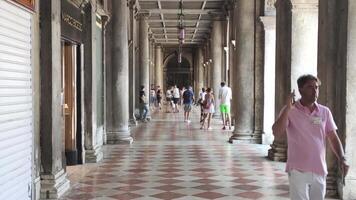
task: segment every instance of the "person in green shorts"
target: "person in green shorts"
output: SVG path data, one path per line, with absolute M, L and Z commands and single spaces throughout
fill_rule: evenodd
M 219 90 L 220 108 L 220 112 L 222 116 L 223 126 L 223 128 L 221 129 L 225 130 L 227 125 L 229 126 L 229 130 L 231 130 L 231 121 L 230 108 L 231 104 L 232 94 L 231 88 L 226 85 L 225 82 L 221 82 L 221 87 Z

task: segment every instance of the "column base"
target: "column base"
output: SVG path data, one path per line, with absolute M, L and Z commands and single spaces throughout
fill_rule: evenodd
M 110 144 L 132 144 L 133 140 L 133 139 L 130 135 L 130 131 L 119 131 L 115 132 L 108 132 L 107 135 L 107 143 Z
M 261 135 L 258 135 L 253 133 L 249 134 L 243 133 L 232 133 L 234 134 L 230 137 L 228 142 L 232 144 L 260 144 L 261 142 Z
M 278 142 L 274 141 L 273 144 L 269 145 L 272 147 L 268 150 L 268 158 L 273 161 L 275 161 L 286 162 L 287 158 L 287 144 L 284 142 Z
M 94 147 L 94 149 L 89 149 L 85 150 L 85 163 L 96 163 L 100 162 L 103 158 L 103 153 L 102 146 L 97 145 L 97 146 Z
M 32 185 L 32 198 L 35 200 L 36 200 L 40 199 L 41 185 L 41 180 L 40 176 L 39 176 L 35 178 Z
M 68 179 L 67 178 L 67 174 L 63 169 L 54 175 L 40 175 L 41 179 L 41 183 L 40 198 L 41 200 L 56 199 L 60 198 L 70 187 L 70 183 Z
M 133 119 L 129 119 L 129 127 L 133 127 L 138 125 L 136 118 L 131 118 Z

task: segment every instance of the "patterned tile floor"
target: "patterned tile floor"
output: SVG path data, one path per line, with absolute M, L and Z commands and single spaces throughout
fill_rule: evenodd
M 272 162 L 266 159 L 268 147 L 263 145 L 229 144 L 227 141 L 232 131 L 221 131 L 220 120 L 214 120 L 213 129 L 208 131 L 199 129 L 199 125 L 197 112 L 194 112 L 191 124 L 183 122 L 182 113 L 155 113 L 152 122 L 141 124 L 131 130 L 134 141 L 133 145 L 104 145 L 104 159 L 101 163 L 71 167 L 67 168 L 72 188 L 61 200 L 95 199 L 100 200 L 166 200 L 170 199 L 181 200 L 204 200 L 208 199 L 231 200 L 246 200 L 250 199 L 273 200 L 288 199 L 288 183 L 286 174 L 284 170 L 284 163 Z

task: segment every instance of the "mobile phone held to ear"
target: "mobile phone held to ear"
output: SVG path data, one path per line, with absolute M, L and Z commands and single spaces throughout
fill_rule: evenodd
M 292 92 L 292 104 L 295 104 L 296 100 L 295 99 L 295 89 L 293 89 Z

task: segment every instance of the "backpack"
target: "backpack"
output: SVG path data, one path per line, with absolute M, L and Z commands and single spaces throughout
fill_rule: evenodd
M 212 102 L 211 103 L 211 98 L 209 97 L 210 98 L 206 98 L 203 102 L 203 108 L 206 109 L 210 109 L 211 104 Z

